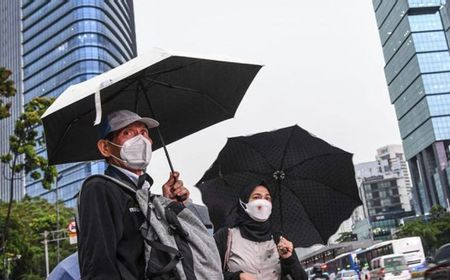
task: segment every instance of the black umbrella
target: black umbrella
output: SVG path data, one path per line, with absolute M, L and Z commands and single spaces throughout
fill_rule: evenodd
M 326 243 L 329 237 L 336 232 L 340 224 L 351 215 L 355 207 L 361 204 L 357 188 L 351 154 L 331 145 L 324 141 L 310 134 L 305 130 L 296 125 L 274 131 L 261 133 L 245 137 L 238 137 L 230 138 L 211 167 L 204 175 L 197 185 L 201 192 L 204 203 L 208 206 L 211 218 L 216 229 L 227 225 L 227 219 L 233 220 L 240 190 L 246 185 L 265 181 L 274 194 L 272 217 L 274 231 L 280 231 L 288 237 L 296 247 L 307 247 L 315 244 Z
M 160 50 L 154 50 L 150 53 L 134 59 L 107 72 L 82 83 L 70 87 L 56 99 L 42 117 L 45 133 L 48 158 L 51 164 L 96 160 L 102 158 L 96 147 L 98 136 L 94 123 L 98 124 L 102 116 L 119 109 L 131 110 L 143 116 L 153 117 L 160 122 L 159 133 L 163 135 L 166 145 L 216 123 L 233 117 L 245 93 L 261 66 L 257 65 L 169 54 Z M 153 147 L 157 149 L 164 145 L 162 138 L 155 137 Z

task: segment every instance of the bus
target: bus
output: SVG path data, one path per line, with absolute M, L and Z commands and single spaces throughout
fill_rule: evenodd
M 401 254 L 405 256 L 406 262 L 409 268 L 413 269 L 417 266 L 419 266 L 425 262 L 425 256 L 422 244 L 420 237 L 408 237 L 406 238 L 398 239 L 381 242 L 374 245 L 366 249 L 360 251 L 356 253 L 356 261 L 361 267 L 368 266 L 371 270 L 370 264 L 371 260 L 378 257 L 390 254 Z
M 357 273 L 359 274 L 360 269 L 358 263 L 357 265 L 356 256 L 356 252 L 359 250 L 351 252 L 350 252 L 342 254 L 327 262 L 326 263 L 326 271 L 330 274 L 337 274 L 337 272 L 343 269 L 349 270 L 353 270 Z

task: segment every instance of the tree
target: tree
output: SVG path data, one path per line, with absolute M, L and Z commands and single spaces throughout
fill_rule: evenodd
M 6 118 L 10 116 L 10 112 L 11 102 L 6 102 L 5 103 L 4 98 L 9 98 L 15 96 L 16 92 L 15 85 L 14 87 L 14 82 L 10 79 L 11 77 L 12 72 L 4 67 L 0 67 L 0 120 Z
M 10 237 L 8 249 L 9 267 L 11 279 L 45 279 L 45 264 L 44 245 L 42 244 L 44 231 L 52 231 L 58 228 L 66 228 L 69 222 L 73 219 L 74 215 L 72 209 L 60 206 L 60 213 L 59 226 L 56 225 L 56 206 L 40 198 L 34 198 L 26 197 L 21 201 L 17 202 L 13 202 L 15 211 L 12 213 L 10 223 Z M 61 256 L 64 258 L 76 251 L 76 246 L 70 245 L 68 240 L 61 241 Z M 50 268 L 54 267 L 57 261 L 55 243 L 49 243 L 49 254 Z M 4 225 L 6 217 L 3 214 L 8 207 L 8 203 L 0 203 L 0 225 Z M 3 267 L 4 264 L 0 264 L 0 270 L 3 271 L 8 268 Z
M 41 123 L 40 117 L 50 105 L 54 99 L 39 97 L 33 99 L 25 105 L 24 111 L 15 122 L 14 134 L 10 135 L 9 142 L 10 149 L 8 153 L 1 155 L 1 162 L 8 166 L 11 172 L 10 178 L 6 178 L 10 181 L 9 188 L 9 206 L 7 210 L 7 214 L 3 229 L 1 246 L 4 256 L 4 262 L 6 262 L 8 251 L 7 245 L 8 243 L 9 225 L 13 202 L 14 181 L 22 176 L 30 174 L 33 179 L 40 180 L 44 188 L 50 189 L 52 182 L 53 184 L 57 175 L 56 167 L 48 165 L 47 159 L 36 152 L 36 148 L 45 145 L 45 140 L 43 135 L 38 135 L 36 129 Z
M 401 227 L 397 234 L 399 238 L 415 236 L 421 237 L 422 243 L 425 251 L 429 256 L 438 248 L 444 244 L 450 242 L 450 213 L 446 212 L 445 209 L 438 205 L 432 207 L 430 214 L 430 218 L 428 222 L 418 221 L 414 221 L 408 222 Z
M 354 240 L 354 236 L 351 231 L 349 232 L 343 232 L 339 233 L 339 236 L 337 240 L 335 241 L 339 243 L 352 241 Z

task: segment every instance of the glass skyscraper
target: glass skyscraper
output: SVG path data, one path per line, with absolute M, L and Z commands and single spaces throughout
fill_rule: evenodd
M 450 208 L 449 197 L 450 190 L 449 186 L 450 172 L 449 162 L 450 156 L 450 54 L 449 50 L 450 34 L 450 4 L 445 0 L 373 0 L 377 23 L 386 64 L 385 73 L 391 101 L 395 108 L 406 157 L 408 161 L 413 184 L 413 194 L 416 213 L 429 213 L 431 207 L 438 204 L 446 208 Z
M 25 103 L 38 96 L 57 97 L 69 86 L 84 81 L 113 68 L 129 60 L 137 55 L 134 21 L 133 5 L 132 0 L 113 1 L 93 0 L 50 1 L 42 0 L 35 1 L 23 0 L 22 6 L 23 87 L 23 97 Z M 73 198 L 85 178 L 89 175 L 102 172 L 104 168 L 104 162 L 94 162 L 92 163 L 66 164 L 57 166 L 59 174 L 57 185 L 58 193 L 53 190 L 48 191 L 43 188 L 40 182 L 27 177 L 25 181 L 25 192 L 31 196 L 40 196 L 54 202 L 58 194 L 58 199 L 63 199 L 68 206 L 74 206 L 75 202 Z M 45 155 L 45 150 L 42 146 L 38 151 Z
M 0 121 L 0 155 L 6 154 L 9 150 L 9 135 L 14 131 L 14 123 L 22 111 L 22 95 L 20 94 L 22 90 L 21 77 L 21 32 L 20 18 L 21 16 L 20 1 L 14 0 L 4 0 L 0 2 L 0 65 L 12 71 L 12 79 L 15 83 L 17 93 L 15 97 L 4 101 L 11 102 L 11 117 Z M 10 196 L 10 183 L 11 173 L 8 167 L 0 162 L 0 200 L 8 201 Z M 14 182 L 13 195 L 13 199 L 20 199 L 24 193 L 24 187 L 23 180 L 20 178 Z

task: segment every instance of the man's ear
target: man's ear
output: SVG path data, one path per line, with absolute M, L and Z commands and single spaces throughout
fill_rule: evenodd
M 108 158 L 111 156 L 111 147 L 108 141 L 103 139 L 101 139 L 97 141 L 97 147 L 100 152 L 103 156 L 103 157 Z

